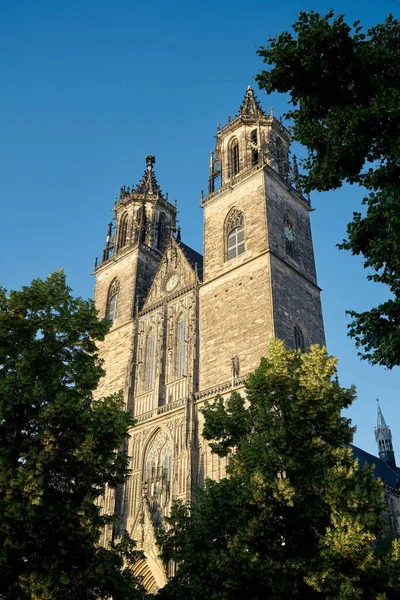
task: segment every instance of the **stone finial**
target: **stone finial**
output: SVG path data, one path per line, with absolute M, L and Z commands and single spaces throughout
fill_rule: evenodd
M 296 155 L 293 155 L 293 168 L 294 176 L 297 177 L 298 177 L 298 168 L 297 159 Z
M 293 169 L 294 183 L 297 190 L 297 191 L 301 192 L 301 188 L 299 180 L 299 172 L 298 168 L 297 159 L 296 155 L 293 155 Z
M 146 155 L 146 162 L 147 170 L 151 172 L 156 161 L 154 155 Z
M 109 244 L 111 239 L 112 233 L 112 223 L 111 221 L 108 225 L 106 239 L 106 244 Z

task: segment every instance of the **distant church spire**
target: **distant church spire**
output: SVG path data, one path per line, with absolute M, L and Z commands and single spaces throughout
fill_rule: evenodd
M 379 457 L 391 467 L 391 468 L 396 469 L 396 465 L 392 442 L 392 436 L 391 431 L 386 422 L 379 404 L 379 400 L 377 400 L 378 404 L 377 417 L 377 426 L 375 429 L 375 436 L 378 447 Z

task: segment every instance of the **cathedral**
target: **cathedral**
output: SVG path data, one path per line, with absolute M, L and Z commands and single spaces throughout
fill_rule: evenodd
M 243 391 L 245 376 L 255 369 L 273 337 L 282 338 L 288 348 L 306 349 L 312 344 L 325 344 L 320 294 L 316 276 L 309 215 L 311 202 L 296 187 L 296 161 L 289 162 L 290 133 L 274 115 L 265 113 L 249 85 L 236 117 L 217 130 L 215 151 L 211 152 L 208 192 L 200 197 L 204 218 L 204 241 L 203 256 L 182 241 L 180 229 L 176 227 L 177 210 L 160 187 L 155 174 L 155 156 L 147 156 L 144 174 L 136 186 L 121 188 L 114 205 L 115 221 L 109 225 L 102 260 L 95 264 L 95 302 L 100 316 L 110 320 L 112 325 L 104 341 L 98 344 L 106 373 L 96 393 L 99 398 L 122 390 L 127 410 L 134 416 L 136 423 L 126 444 L 132 473 L 125 485 L 116 491 L 108 490 L 104 502 L 104 511 L 120 515 L 120 525 L 105 529 L 102 542 L 106 544 L 126 528 L 147 556 L 138 570 L 148 591 L 154 591 L 165 585 L 167 575 L 159 558 L 155 540 L 155 529 L 161 525 L 174 499 L 190 500 L 206 478 L 220 479 L 225 473 L 226 461 L 212 454 L 202 435 L 202 404 L 219 394 L 226 398 L 233 391 Z

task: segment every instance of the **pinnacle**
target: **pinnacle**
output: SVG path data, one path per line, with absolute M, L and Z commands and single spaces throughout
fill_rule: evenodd
M 261 115 L 265 115 L 265 113 L 251 86 L 249 85 L 247 88 L 245 96 L 239 109 L 238 116 L 241 116 L 249 118 L 256 118 Z
M 377 400 L 378 404 L 377 419 L 377 429 L 382 429 L 387 428 L 387 425 L 381 409 L 379 404 L 379 400 Z
M 144 194 L 158 195 L 163 198 L 162 192 L 156 178 L 153 168 L 155 161 L 155 156 L 147 155 L 146 158 L 146 169 L 136 189 L 137 193 Z

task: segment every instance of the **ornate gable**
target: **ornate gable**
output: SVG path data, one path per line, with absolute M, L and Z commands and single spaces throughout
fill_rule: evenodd
M 181 292 L 196 285 L 200 282 L 202 273 L 202 256 L 171 235 L 149 292 L 142 310 L 145 310 L 171 296 L 175 296 Z

